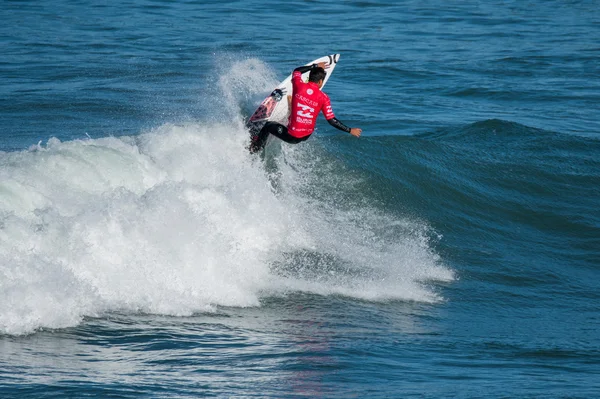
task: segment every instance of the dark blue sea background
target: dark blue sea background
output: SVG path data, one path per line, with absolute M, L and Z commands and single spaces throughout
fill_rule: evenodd
M 318 1 L 204 1 L 124 0 L 119 2 L 2 0 L 0 32 L 0 398 L 595 398 L 600 394 L 600 7 L 599 1 Z M 261 157 L 248 154 L 245 121 L 271 89 L 296 67 L 333 52 L 342 56 L 325 89 L 341 122 L 365 130 L 359 140 L 332 128 L 321 117 L 316 133 L 305 144 L 273 146 Z

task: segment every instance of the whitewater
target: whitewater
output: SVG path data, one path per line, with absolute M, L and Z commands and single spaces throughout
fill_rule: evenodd
M 431 302 L 442 299 L 427 282 L 453 280 L 453 275 L 429 244 L 431 235 L 426 225 L 416 220 L 383 214 L 366 204 L 351 206 L 337 195 L 321 198 L 322 187 L 342 185 L 352 194 L 352 178 L 343 182 L 334 175 L 322 176 L 325 168 L 335 169 L 335 165 L 316 165 L 303 149 L 286 147 L 276 159 L 276 170 L 267 170 L 260 159 L 249 154 L 239 103 L 270 82 L 268 69 L 263 64 L 261 74 L 266 81 L 243 87 L 221 82 L 230 120 L 166 124 L 138 135 L 64 141 L 54 138 L 23 151 L 0 153 L 0 304 L 0 332 L 7 334 L 27 334 L 40 329 L 76 326 L 86 317 L 99 317 L 111 312 L 164 314 L 181 316 L 214 311 L 217 306 L 259 307 L 262 298 L 299 291 L 376 300 L 395 299 Z M 228 82 L 261 67 L 257 60 L 247 60 L 233 66 L 231 75 L 224 78 Z M 381 231 L 387 230 L 395 232 L 387 238 Z

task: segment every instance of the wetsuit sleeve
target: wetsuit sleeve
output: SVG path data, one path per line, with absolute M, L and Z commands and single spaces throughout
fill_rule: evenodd
M 317 64 L 310 64 L 312 65 L 305 66 L 301 66 L 293 70 L 295 71 L 292 72 L 298 72 L 301 74 L 302 74 L 309 71 L 317 66 Z
M 339 130 L 349 133 L 352 130 L 336 118 L 333 112 L 330 101 L 329 97 L 323 92 L 323 106 L 322 111 L 328 123 L 332 126 Z
M 332 118 L 327 120 L 328 123 L 339 130 L 349 133 L 350 133 L 351 129 L 345 125 L 340 121 L 336 118 L 334 117 Z
M 294 70 L 292 76 L 292 82 L 301 81 L 302 74 L 309 71 L 315 67 L 316 67 L 316 63 L 308 66 L 302 66 L 295 69 Z

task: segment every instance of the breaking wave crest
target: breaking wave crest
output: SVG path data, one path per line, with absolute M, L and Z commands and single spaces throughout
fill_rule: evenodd
M 221 121 L 199 121 L 183 125 L 167 124 L 132 137 L 110 137 L 62 142 L 56 139 L 20 152 L 0 153 L 0 334 L 26 334 L 41 328 L 59 328 L 76 325 L 85 317 L 95 317 L 111 312 L 135 312 L 182 315 L 213 311 L 217 306 L 260 306 L 261 298 L 299 291 L 372 300 L 403 300 L 433 302 L 441 300 L 428 281 L 452 281 L 453 273 L 443 265 L 430 242 L 432 235 L 425 224 L 393 215 L 346 198 L 353 197 L 352 180 L 318 144 L 284 148 L 274 160 L 277 178 L 245 150 L 247 134 L 244 130 L 239 102 L 246 101 L 270 84 L 271 75 L 264 65 L 252 59 L 236 64 L 227 80 L 238 83 L 235 91 L 222 93 L 229 111 L 222 114 Z M 246 86 L 237 74 L 254 76 Z

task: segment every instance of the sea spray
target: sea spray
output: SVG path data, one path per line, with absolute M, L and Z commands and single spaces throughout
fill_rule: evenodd
M 428 241 L 425 225 L 346 200 L 363 196 L 353 190 L 351 175 L 335 168 L 339 166 L 318 143 L 292 147 L 285 145 L 275 161 L 280 183 L 275 188 L 259 157 L 250 156 L 239 108 L 260 83 L 250 81 L 251 88 L 238 87 L 243 98 L 224 96 L 233 116 L 217 121 L 201 121 L 185 124 L 165 124 L 138 136 L 67 141 L 52 139 L 27 151 L 0 153 L 0 333 L 23 334 L 42 328 L 58 328 L 76 325 L 86 316 L 101 316 L 109 312 L 185 315 L 212 311 L 218 306 L 259 306 L 263 297 L 301 291 L 325 295 L 335 294 L 371 300 L 437 301 L 441 298 L 426 283 L 432 280 L 451 281 L 453 272 L 445 268 Z
M 439 238 L 425 222 L 411 217 L 386 213 L 372 205 L 372 196 L 360 191 L 361 177 L 341 164 L 317 144 L 308 144 L 302 147 L 283 147 L 280 165 L 281 185 L 280 200 L 286 203 L 291 212 L 302 216 L 296 220 L 295 229 L 286 241 L 287 247 L 276 260 L 277 270 L 289 279 L 284 284 L 293 287 L 295 283 L 304 291 L 326 294 L 337 294 L 372 300 L 383 300 L 394 299 L 433 302 L 441 299 L 427 283 L 433 281 L 451 281 L 454 277 L 453 272 L 444 266 L 441 259 L 432 248 L 432 244 Z
M 111 138 L 61 143 L 54 140 L 45 148 L 30 152 L 2 154 L 3 172 L 1 196 L 12 198 L 11 205 L 3 201 L 0 236 L 1 297 L 0 327 L 4 332 L 21 333 L 39 327 L 63 327 L 86 315 L 97 315 L 107 311 L 137 311 L 170 314 L 188 314 L 209 309 L 214 305 L 250 306 L 259 304 L 257 294 L 267 283 L 268 263 L 265 255 L 272 246 L 276 246 L 285 214 L 269 189 L 260 170 L 252 167 L 241 142 L 231 139 L 216 140 L 215 132 L 227 135 L 216 126 L 174 126 L 169 125 L 134 138 Z M 274 223 L 258 212 L 267 206 L 280 222 Z M 219 148 L 211 148 L 218 140 Z

